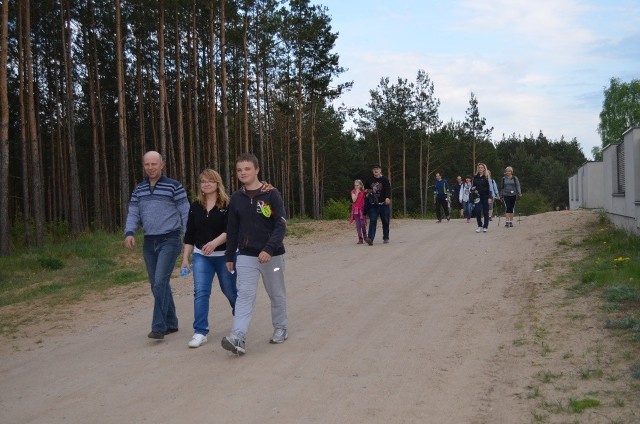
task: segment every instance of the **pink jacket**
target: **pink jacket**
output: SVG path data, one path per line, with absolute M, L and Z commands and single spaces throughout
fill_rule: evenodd
M 353 222 L 356 216 L 358 216 L 362 219 L 364 219 L 364 206 L 365 196 L 364 191 L 360 191 L 357 196 L 356 200 L 353 202 L 352 207 L 351 215 L 349 220 L 349 224 Z M 355 189 L 351 191 L 351 195 L 355 193 Z

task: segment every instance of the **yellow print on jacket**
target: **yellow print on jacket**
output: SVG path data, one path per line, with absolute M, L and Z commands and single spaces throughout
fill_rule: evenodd
M 272 213 L 271 209 L 269 204 L 261 200 L 259 200 L 255 203 L 257 204 L 257 208 L 256 212 L 261 214 L 267 218 L 271 217 Z

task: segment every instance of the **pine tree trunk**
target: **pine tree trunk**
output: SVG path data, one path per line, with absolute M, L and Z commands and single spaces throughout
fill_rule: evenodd
M 88 112 L 91 128 L 92 164 L 92 206 L 90 209 L 93 215 L 89 217 L 89 221 L 94 229 L 101 229 L 105 228 L 103 218 L 101 201 L 100 172 L 100 147 L 98 125 L 97 98 L 96 78 L 98 74 L 95 56 L 95 50 L 91 51 L 92 44 L 88 32 L 95 33 L 95 15 L 93 1 L 90 0 L 87 5 L 89 20 L 88 27 L 83 27 L 82 31 L 84 50 L 84 56 L 87 66 L 88 99 L 89 103 L 88 108 Z
M 194 1 L 192 17 L 192 64 L 193 88 L 192 92 L 193 100 L 193 128 L 194 134 L 195 156 L 198 172 L 203 166 L 207 166 L 202 159 L 202 155 L 200 137 L 199 104 L 199 66 L 198 49 L 199 41 L 198 37 L 196 5 Z M 192 184 L 195 188 L 195 179 Z
M 182 77 L 181 72 L 181 59 L 179 29 L 179 21 L 178 14 L 176 14 L 175 32 L 176 30 L 175 45 L 176 81 L 176 131 L 178 148 L 177 173 L 182 183 L 187 187 L 186 182 L 186 165 L 185 156 L 184 133 L 182 102 L 182 86 L 181 81 Z
M 214 169 L 220 171 L 221 166 L 217 124 L 217 111 L 216 80 L 215 54 L 214 50 L 216 34 L 214 24 L 214 5 L 210 3 L 209 14 L 209 33 L 210 39 L 209 46 L 209 71 L 210 75 L 209 90 L 209 117 L 210 123 L 209 150 L 210 150 L 208 159 L 213 161 Z
M 24 27 L 23 40 L 26 75 L 26 99 L 28 130 L 28 135 L 30 147 L 31 168 L 30 172 L 33 204 L 33 213 L 35 232 L 35 243 L 36 247 L 42 247 L 44 240 L 44 227 L 45 221 L 44 196 L 41 159 L 40 156 L 40 148 L 38 138 L 36 110 L 33 73 L 33 66 L 30 36 L 31 32 L 30 13 L 30 0 L 25 0 L 22 2 L 24 9 L 23 15 L 24 21 Z
M 29 180 L 29 149 L 27 129 L 26 89 L 25 72 L 26 71 L 24 41 L 24 8 L 18 7 L 18 68 L 19 90 L 19 116 L 21 143 L 22 192 L 23 208 L 22 215 L 24 222 L 24 238 L 26 246 L 30 248 L 33 244 L 30 221 L 31 221 L 30 195 Z
M 70 1 L 66 0 L 63 7 L 62 20 L 63 42 L 63 52 L 65 67 L 66 101 L 66 107 L 68 163 L 69 187 L 68 196 L 70 203 L 69 207 L 71 226 L 71 235 L 78 235 L 84 228 L 82 216 L 82 206 L 80 185 L 76 150 L 75 131 L 75 115 L 73 74 L 71 56 L 71 8 Z
M 167 99 L 166 84 L 166 78 L 164 46 L 164 21 L 165 11 L 164 0 L 160 0 L 159 5 L 158 39 L 158 61 L 159 96 L 158 115 L 159 148 L 161 153 L 167 160 L 167 155 L 166 120 L 165 115 Z
M 298 152 L 298 173 L 299 195 L 299 213 L 302 218 L 306 215 L 305 206 L 304 170 L 303 141 L 303 91 L 302 78 L 303 78 L 302 71 L 302 59 L 298 58 L 297 92 L 296 128 Z
M 248 39 L 249 21 L 248 12 L 249 6 L 246 2 L 245 5 L 246 9 L 243 18 L 243 85 L 242 96 L 243 100 L 242 111 L 243 133 L 244 144 L 243 151 L 247 152 L 251 152 L 249 141 L 249 117 L 248 108 L 249 98 L 248 94 L 249 90 L 249 62 Z M 259 160 L 265 160 L 261 156 Z
M 10 226 L 9 213 L 9 143 L 8 136 L 9 114 L 9 108 L 7 90 L 7 70 L 8 48 L 8 0 L 3 0 L 0 12 L 0 26 L 1 30 L 0 37 L 0 255 L 5 256 L 9 254 L 9 244 L 10 239 L 9 230 Z
M 225 10 L 225 6 L 226 0 L 220 0 L 220 41 L 221 71 L 221 104 L 223 117 L 223 148 L 224 164 L 225 186 L 231 190 L 232 186 L 231 181 L 230 144 L 229 135 L 228 115 L 227 92 L 226 51 Z
M 126 122 L 125 95 L 125 77 L 124 72 L 123 49 L 121 14 L 120 0 L 115 0 L 116 10 L 116 63 L 118 91 L 118 115 L 120 158 L 120 226 L 125 227 L 128 204 L 131 188 L 129 185 L 128 148 Z

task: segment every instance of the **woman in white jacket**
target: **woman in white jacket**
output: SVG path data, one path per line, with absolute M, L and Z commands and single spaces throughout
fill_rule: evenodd
M 473 204 L 470 198 L 470 193 L 472 185 L 472 176 L 466 176 L 463 184 L 459 192 L 459 201 L 462 206 L 467 223 L 469 223 L 472 215 Z

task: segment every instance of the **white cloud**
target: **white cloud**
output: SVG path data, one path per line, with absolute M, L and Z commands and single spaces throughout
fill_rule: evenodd
M 381 77 L 389 77 L 392 83 L 399 77 L 414 81 L 418 70 L 425 69 L 434 83 L 436 96 L 441 100 L 440 115 L 442 120 L 464 120 L 471 90 L 478 97 L 480 113 L 494 129 L 494 139 L 499 140 L 503 134 L 537 135 L 541 130 L 549 139 L 578 138 L 587 157 L 592 147 L 600 143 L 597 131 L 603 90 L 611 77 L 636 78 L 640 67 L 640 32 L 637 27 L 640 16 L 640 2 L 633 0 L 488 0 L 431 1 L 407 0 L 392 5 L 378 0 L 358 1 L 329 0 L 322 2 L 339 11 L 333 28 L 341 34 L 337 45 L 342 65 L 350 69 L 340 80 L 354 80 L 354 89 L 339 100 L 349 106 L 364 107 L 369 101 L 369 90 L 376 89 Z

